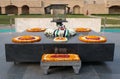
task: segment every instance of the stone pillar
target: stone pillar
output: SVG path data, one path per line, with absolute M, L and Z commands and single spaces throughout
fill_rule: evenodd
M 1 7 L 1 14 L 5 14 L 5 7 Z
M 81 14 L 82 14 L 86 13 L 84 11 L 84 7 L 81 7 Z
M 109 7 L 106 7 L 106 12 L 104 13 L 109 14 Z
M 70 13 L 74 14 L 73 13 L 73 7 L 70 7 Z
M 51 13 L 53 16 L 53 9 L 51 9 Z
M 39 9 L 41 9 L 41 14 L 45 14 L 45 12 L 44 7 Z
M 18 15 L 22 14 L 22 10 L 21 9 L 23 8 L 19 7 L 18 8 Z

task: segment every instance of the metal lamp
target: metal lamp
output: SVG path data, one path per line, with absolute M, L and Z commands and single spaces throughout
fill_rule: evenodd
M 53 19 L 52 22 L 56 22 L 57 27 L 58 26 L 62 26 L 63 24 L 61 23 L 66 22 L 67 22 L 66 19 L 66 10 L 67 4 L 51 4 L 51 14 L 53 15 Z

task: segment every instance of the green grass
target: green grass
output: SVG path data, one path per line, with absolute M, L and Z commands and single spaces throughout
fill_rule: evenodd
M 116 18 L 114 17 L 120 18 L 120 14 L 91 14 L 95 16 L 107 17 L 111 17 Z
M 0 15 L 0 24 L 9 24 L 9 17 L 6 15 Z
M 52 15 L 48 14 L 44 15 L 38 14 L 31 14 L 29 15 L 16 15 L 10 16 L 4 15 L 0 15 L 0 24 L 9 24 L 10 23 L 9 19 L 10 20 L 11 17 L 13 19 L 12 23 L 13 21 L 13 25 L 14 23 L 14 18 L 52 18 Z M 68 15 L 65 17 L 70 18 L 88 18 L 88 16 L 85 16 L 80 14 L 78 15 Z
M 33 14 L 29 15 L 19 15 L 15 17 L 18 18 L 51 18 L 53 16 L 48 14 L 44 15 L 38 14 L 34 15 L 36 14 Z
M 83 14 L 77 14 L 69 15 L 69 14 L 65 17 L 70 18 L 90 18 L 90 17 L 82 15 Z
M 102 24 L 104 24 L 104 18 L 106 18 L 106 24 L 116 25 L 120 25 L 120 14 L 94 14 L 92 15 L 102 17 Z
M 106 19 L 106 24 L 119 25 L 120 25 L 120 20 L 112 19 Z M 104 19 L 102 19 L 102 24 L 104 24 Z
M 13 21 L 12 21 L 14 25 L 14 18 L 52 18 L 52 15 L 48 14 L 44 15 L 40 14 L 31 14 L 29 15 L 18 15 L 10 16 L 4 15 L 0 15 L 0 24 L 9 24 L 10 22 L 9 21 L 10 17 L 11 17 Z M 99 16 L 103 17 L 102 20 L 102 26 L 104 23 L 104 17 L 107 17 L 106 24 L 120 25 L 120 20 L 116 19 L 109 19 L 112 18 L 119 18 L 120 16 L 120 14 L 114 14 L 116 15 L 110 14 L 111 15 L 105 14 L 97 14 L 99 15 L 95 14 L 95 16 Z M 85 16 L 82 14 L 67 14 L 67 16 L 65 17 L 70 18 L 89 18 L 91 17 Z
M 14 18 L 51 18 L 53 16 L 49 15 L 16 15 L 10 16 L 4 15 L 0 15 L 0 24 L 10 24 L 10 18 L 12 18 L 12 21 L 14 25 Z

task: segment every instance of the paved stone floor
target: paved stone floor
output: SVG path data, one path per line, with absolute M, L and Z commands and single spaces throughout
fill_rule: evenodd
M 41 63 L 20 63 L 15 65 L 13 62 L 6 62 L 5 55 L 5 43 L 10 39 L 6 39 L 6 37 L 9 35 L 13 35 L 11 34 L 1 33 L 0 36 L 0 79 L 120 79 L 120 33 L 101 33 L 103 34 L 113 42 L 115 43 L 115 44 L 114 61 L 112 62 L 91 62 L 93 63 L 89 62 L 85 63 L 83 61 L 82 66 L 82 67 L 80 71 L 80 74 L 76 75 L 74 73 L 72 67 L 52 67 L 48 70 L 51 72 L 49 75 L 44 75 L 42 70 L 39 65 Z M 110 35 L 110 36 L 107 35 L 111 34 Z

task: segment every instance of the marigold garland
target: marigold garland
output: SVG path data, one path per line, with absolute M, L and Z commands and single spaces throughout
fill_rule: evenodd
M 56 37 L 52 40 L 58 42 L 64 42 L 69 40 L 65 37 Z
M 90 32 L 92 30 L 89 28 L 75 28 L 75 31 L 78 32 Z
M 25 31 L 30 32 L 42 32 L 46 30 L 46 28 L 43 28 L 36 27 L 32 28 L 29 28 Z
M 102 43 L 107 41 L 106 37 L 94 35 L 88 35 L 86 36 L 80 36 L 79 39 L 81 41 L 91 43 Z
M 22 35 L 24 36 L 20 36 L 12 38 L 12 42 L 19 43 L 28 43 L 37 42 L 41 40 L 41 37 L 39 36 L 27 35 Z
M 76 54 L 43 54 L 42 57 L 42 61 L 47 61 L 45 62 L 50 61 L 52 62 L 53 61 L 79 61 L 80 59 L 80 57 Z

